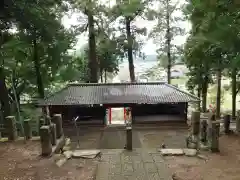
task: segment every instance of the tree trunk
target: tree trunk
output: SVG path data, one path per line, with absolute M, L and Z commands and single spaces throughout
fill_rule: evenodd
M 37 42 L 35 38 L 33 41 L 33 59 L 34 65 L 36 76 L 36 80 L 38 91 L 39 96 L 42 100 L 43 99 L 45 95 L 44 92 L 44 86 L 41 74 L 41 70 L 39 69 L 41 69 L 40 64 L 38 53 L 38 51 Z
M 222 74 L 221 69 L 222 68 L 218 68 L 217 73 L 217 92 L 216 107 L 216 118 L 220 119 L 218 118 L 220 118 L 221 99 L 221 75 L 222 77 L 221 72 Z
M 5 122 L 5 117 L 12 115 L 11 114 L 11 107 L 7 89 L 5 79 L 4 69 L 1 66 L 0 69 L 0 95 L 1 93 L 0 98 L 0 102 L 2 106 L 3 113 L 4 119 L 4 124 L 6 121 Z
M 107 73 L 106 69 L 104 69 L 104 73 L 105 77 L 104 80 L 105 78 L 105 83 L 107 83 Z
M 205 76 L 203 80 L 202 91 L 202 111 L 205 112 L 207 111 L 207 97 L 208 83 L 208 76 Z
M 167 56 L 168 60 L 167 73 L 167 79 L 169 85 L 171 82 L 171 63 L 172 65 L 171 58 L 171 41 L 170 26 L 170 19 L 169 10 L 170 12 L 169 5 L 169 0 L 167 0 L 167 16 L 166 14 L 167 27 L 166 36 L 167 40 L 166 38 L 167 44 Z
M 104 69 L 100 68 L 100 78 L 102 84 L 103 82 L 103 70 Z
M 129 68 L 130 78 L 131 82 L 135 82 L 135 74 L 134 70 L 133 55 L 133 50 L 132 48 L 133 44 L 131 32 L 131 25 L 130 27 L 131 21 L 129 17 L 126 17 L 126 26 L 127 40 L 128 44 L 127 48 L 128 56 Z
M 236 115 L 236 96 L 237 92 L 236 83 L 236 68 L 233 68 L 232 71 L 232 75 L 231 73 L 232 77 L 232 118 L 235 119 Z
M 90 83 L 98 83 L 98 65 L 96 53 L 96 46 L 95 37 L 94 22 L 94 18 L 92 14 L 88 10 L 88 19 L 89 37 L 89 43 L 88 41 L 89 47 L 89 61 L 90 79 Z
M 201 86 L 202 85 L 198 84 L 197 91 L 197 96 L 200 100 L 201 98 Z M 201 106 L 200 105 L 201 101 L 199 101 L 198 104 L 198 109 L 200 112 L 200 108 Z

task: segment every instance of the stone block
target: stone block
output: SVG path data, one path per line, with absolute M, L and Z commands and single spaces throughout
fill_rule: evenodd
M 62 158 L 56 162 L 56 164 L 59 168 L 60 167 L 66 163 L 67 162 L 67 158 L 63 157 L 65 158 Z
M 7 116 L 6 118 L 8 133 L 8 140 L 13 141 L 17 140 L 18 136 L 17 131 L 16 120 L 14 116 Z
M 66 151 L 63 153 L 66 158 L 69 159 L 72 157 L 73 153 L 72 151 Z
M 56 145 L 56 141 L 57 143 L 56 139 L 57 141 L 56 134 L 56 125 L 53 123 L 50 124 L 51 137 L 51 141 L 52 145 Z
M 41 145 L 42 149 L 42 155 L 45 156 L 50 156 L 52 153 L 52 149 L 51 136 L 50 127 L 48 126 L 42 126 L 40 130 Z
M 52 120 L 54 124 L 55 122 L 56 126 L 56 130 L 57 138 L 60 138 L 63 134 L 62 119 L 62 118 L 61 114 L 54 114 L 54 115 Z
M 24 130 L 25 136 L 27 140 L 32 138 L 32 130 L 31 126 L 30 119 L 26 119 L 25 121 L 24 119 Z
M 184 155 L 184 153 L 183 149 L 160 149 L 160 153 L 164 156 L 173 156 Z
M 187 156 L 196 156 L 197 152 L 197 150 L 195 149 L 183 149 L 184 154 Z

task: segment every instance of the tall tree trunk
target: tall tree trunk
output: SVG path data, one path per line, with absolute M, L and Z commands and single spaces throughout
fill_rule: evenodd
M 130 27 L 131 21 L 129 17 L 124 18 L 126 19 L 126 26 L 127 40 L 128 44 L 127 48 L 128 56 L 129 68 L 130 78 L 131 82 L 135 82 L 135 74 L 134 69 L 133 54 L 133 47 L 132 49 L 133 44 L 131 30 L 131 25 Z
M 34 39 L 33 42 L 33 59 L 34 65 L 36 76 L 36 80 L 38 91 L 39 96 L 42 100 L 43 99 L 45 95 L 44 90 L 44 86 L 41 74 L 40 60 L 39 59 L 38 52 L 38 48 L 36 39 Z
M 197 96 L 200 100 L 201 98 L 201 84 L 198 84 L 197 91 Z M 198 104 L 198 109 L 200 112 L 200 108 L 201 106 L 200 105 L 201 101 L 199 101 Z
M 107 83 L 107 71 L 108 70 L 104 69 L 104 73 L 105 77 L 104 80 L 105 78 L 105 83 Z
M 100 68 L 100 78 L 102 84 L 103 82 L 103 70 L 104 69 Z
M 8 91 L 6 86 L 5 77 L 4 70 L 1 66 L 0 68 L 0 95 L 1 93 L 0 98 L 0 102 L 2 107 L 4 119 L 4 123 L 6 123 L 5 118 L 6 117 L 11 115 L 11 109 L 10 100 L 8 95 Z
M 208 83 L 208 76 L 205 76 L 203 80 L 202 91 L 202 111 L 205 112 L 207 111 L 207 97 Z
M 235 119 L 236 115 L 236 96 L 237 92 L 236 83 L 236 68 L 233 68 L 232 71 L 232 75 L 231 73 L 232 77 L 231 76 L 232 80 L 232 118 Z
M 94 18 L 90 11 L 87 12 L 88 16 L 88 20 L 89 38 L 89 43 L 88 41 L 89 47 L 89 62 L 90 78 L 90 82 L 93 83 L 97 83 L 98 81 L 98 65 L 96 53 L 96 46 L 95 35 L 94 22 Z
M 218 118 L 220 118 L 221 104 L 221 80 L 222 72 L 220 66 L 217 71 L 217 75 L 216 73 L 217 79 L 217 92 L 216 107 L 216 118 L 220 119 Z
M 166 38 L 167 44 L 167 56 L 168 60 L 167 73 L 167 79 L 169 85 L 171 82 L 171 63 L 172 65 L 171 58 L 171 41 L 170 26 L 170 14 L 169 10 L 170 12 L 169 5 L 169 0 L 167 0 L 167 10 L 166 14 L 167 12 L 166 19 L 167 25 L 166 36 L 167 40 Z

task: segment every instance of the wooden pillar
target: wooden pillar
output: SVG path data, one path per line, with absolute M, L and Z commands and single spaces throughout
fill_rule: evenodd
M 16 120 L 14 116 L 7 116 L 6 118 L 8 133 L 8 140 L 13 140 L 13 141 L 17 139 L 18 137 L 17 131 Z
M 32 138 L 32 130 L 31 126 L 30 119 L 26 119 L 25 121 L 24 119 L 24 131 L 26 139 L 27 140 Z
M 132 128 L 133 127 L 129 126 L 127 127 L 126 128 L 126 149 L 131 151 L 132 149 Z
M 51 137 L 51 141 L 52 145 L 56 145 L 57 136 L 56 131 L 56 124 L 52 123 L 51 123 L 50 127 Z
M 112 110 L 113 109 L 109 108 L 109 113 L 108 111 L 109 115 L 109 124 L 111 124 L 112 116 Z
M 126 107 L 124 107 L 124 120 L 126 124 Z
M 227 134 L 231 133 L 230 132 L 230 124 L 231 116 L 228 114 L 224 116 L 224 132 Z
M 210 148 L 212 152 L 219 152 L 219 135 L 220 123 L 215 121 L 216 122 L 212 122 L 212 129 L 210 143 Z
M 52 153 L 51 135 L 50 128 L 49 126 L 42 126 L 40 129 L 40 136 L 41 142 L 42 152 L 42 156 L 50 156 Z
M 54 114 L 53 119 L 53 123 L 57 124 L 56 125 L 56 137 L 59 138 L 63 135 L 62 119 L 62 118 L 61 114 Z
M 188 103 L 186 103 L 185 106 L 185 112 L 184 117 L 185 115 L 185 119 L 187 122 L 188 116 L 187 118 L 188 110 Z

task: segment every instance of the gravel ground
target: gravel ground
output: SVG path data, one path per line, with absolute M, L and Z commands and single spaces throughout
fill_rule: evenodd
M 0 161 L 1 165 L 0 172 L 0 179 L 3 180 L 89 180 L 94 179 L 95 169 L 96 171 L 97 160 L 72 159 L 67 161 L 61 168 L 57 167 L 54 161 L 54 158 L 42 158 L 40 155 L 40 142 L 28 142 L 25 144 L 22 142 L 17 142 L 13 143 L 0 143 Z

